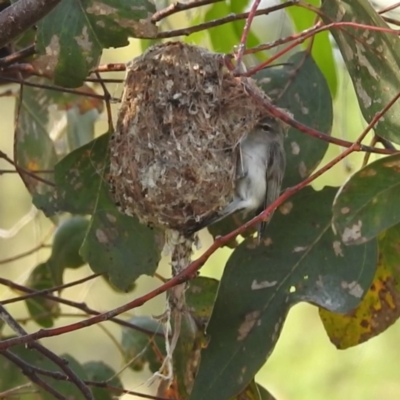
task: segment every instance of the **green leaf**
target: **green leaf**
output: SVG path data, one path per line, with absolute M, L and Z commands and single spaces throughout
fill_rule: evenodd
M 0 379 L 0 392 L 8 390 L 28 382 L 28 379 L 25 377 L 17 366 L 6 358 L 0 352 L 0 372 L 1 370 Z M 30 352 L 31 354 L 34 353 L 24 347 L 26 346 L 16 346 L 11 350 L 14 354 L 21 349 L 26 353 Z M 3 337 L 4 341 L 10 337 Z
M 188 283 L 188 287 L 185 293 L 187 309 L 195 319 L 200 322 L 207 323 L 211 315 L 211 313 L 219 283 L 216 279 L 201 276 L 192 280 Z
M 186 43 L 191 44 L 200 45 L 198 46 L 204 45 L 205 40 L 207 40 L 210 31 L 208 30 L 201 30 L 190 35 L 182 37 L 182 41 Z M 200 9 L 195 13 L 190 13 L 190 15 L 188 15 L 189 20 L 189 24 L 190 26 L 194 26 L 200 24 L 204 22 L 204 16 L 205 12 L 204 12 Z
M 123 291 L 122 289 L 114 285 L 110 280 L 109 276 L 107 275 L 102 275 L 102 279 L 109 285 L 111 289 L 118 293 L 129 293 L 133 292 L 136 288 L 137 286 L 136 282 L 131 282 L 131 284 L 129 285 L 124 285 Z
M 379 235 L 378 239 L 380 258 L 381 256 L 380 262 L 387 267 L 394 279 L 395 284 L 398 291 L 400 291 L 400 246 L 399 247 L 400 239 L 400 224 L 397 224 Z
M 219 236 L 223 236 L 230 232 L 231 232 L 241 226 L 252 217 L 245 218 L 240 212 L 235 214 L 207 227 L 207 228 L 211 235 L 215 238 Z M 244 232 L 241 236 L 246 238 L 253 236 L 256 231 L 256 227 L 248 229 L 250 230 Z M 237 238 L 234 238 L 225 245 L 230 248 L 234 248 L 238 246 L 238 242 Z
M 56 232 L 53 240 L 52 251 L 51 255 L 48 261 L 48 265 L 54 281 L 55 285 L 61 285 L 63 282 L 63 273 L 65 268 L 78 268 L 86 264 L 79 253 L 79 250 L 82 244 L 89 226 L 89 222 L 85 217 L 75 216 L 61 223 Z
M 231 53 L 236 45 L 238 45 L 240 41 L 240 37 L 235 29 L 233 24 L 225 24 L 213 28 L 208 30 L 209 37 L 214 51 L 224 53 Z M 214 4 L 206 11 L 204 18 L 204 22 L 205 22 L 217 19 L 227 15 L 231 12 L 230 7 L 226 2 L 219 2 Z
M 53 326 L 55 321 L 60 315 L 60 306 L 56 301 L 50 300 L 44 297 L 37 296 L 37 297 L 30 298 L 25 300 L 29 313 L 33 320 L 39 325 L 45 328 L 49 328 Z M 47 262 L 40 264 L 34 268 L 29 277 L 26 286 L 39 291 L 51 288 L 55 286 L 55 283 L 49 266 Z
M 50 360 L 42 354 L 23 345 L 12 346 L 11 352 L 27 363 L 42 369 L 65 374 L 61 369 Z M 6 390 L 29 381 L 14 364 L 7 360 L 4 356 L 0 355 L 0 390 Z M 62 394 L 66 398 L 71 399 L 82 399 L 82 394 L 73 382 L 57 380 L 53 378 L 42 375 L 40 377 L 56 390 Z M 87 380 L 86 373 L 80 364 L 71 356 L 67 354 L 64 354 L 59 356 L 82 380 Z M 37 385 L 33 384 L 36 394 L 35 399 L 46 400 L 54 400 L 54 397 Z
M 260 400 L 276 400 L 274 396 L 269 393 L 269 391 L 260 385 L 256 383 L 259 394 Z
M 249 383 L 249 385 L 238 395 L 231 399 L 234 400 L 275 400 L 275 398 L 264 388 L 260 385 L 256 383 L 254 379 Z
M 313 58 L 325 77 L 327 81 L 332 97 L 336 97 L 338 81 L 337 81 L 336 66 L 328 30 L 319 33 L 313 37 L 312 54 Z M 292 20 L 297 32 L 302 32 L 311 27 L 315 24 L 315 13 L 307 9 L 300 7 L 289 7 L 285 10 Z M 318 7 L 322 1 L 319 0 L 308 0 L 307 3 Z M 308 41 L 303 46 L 309 46 Z
M 187 309 L 190 313 L 183 313 L 181 317 L 180 335 L 174 352 L 173 363 L 176 386 L 180 398 L 188 398 L 193 386 L 195 373 L 199 360 L 201 347 L 205 340 L 203 330 L 210 317 L 218 286 L 218 281 L 214 279 L 205 277 L 197 277 L 189 282 L 185 293 Z M 175 328 L 173 323 L 173 332 Z
M 246 9 L 249 4 L 249 0 L 235 0 L 230 2 L 230 12 L 226 14 L 239 14 L 246 11 Z M 241 42 L 240 41 L 244 28 L 246 20 L 238 20 L 231 23 L 238 39 L 236 46 Z M 256 35 L 250 30 L 248 35 L 246 44 L 246 48 L 250 48 L 258 46 L 260 43 L 260 41 Z M 259 52 L 254 55 L 260 59 L 265 59 L 265 54 Z M 219 16 L 223 17 L 224 15 Z
M 43 195 L 35 195 L 33 199 L 35 205 L 44 212 L 48 217 L 60 211 L 65 211 L 74 214 L 89 214 L 93 212 L 95 205 L 101 179 L 100 173 L 103 171 L 106 164 L 109 138 L 109 134 L 104 134 L 91 142 L 71 152 L 56 165 L 54 177 L 57 189 L 55 193 Z
M 287 109 L 293 114 L 293 118 L 305 125 L 328 134 L 331 133 L 333 117 L 332 99 L 325 78 L 312 58 L 305 52 L 299 52 L 290 57 L 287 65 L 281 68 L 270 68 L 259 72 L 255 77 L 259 85 L 272 99 L 277 106 Z M 325 154 L 328 147 L 328 143 L 308 136 L 290 126 L 285 141 L 285 148 L 287 163 L 283 187 L 290 187 L 303 180 L 313 172 L 320 163 Z M 312 95 L 309 94 L 312 87 Z
M 193 386 L 195 374 L 199 360 L 200 354 L 201 344 L 203 340 L 203 334 L 198 328 L 192 316 L 179 310 L 175 310 L 176 313 L 182 313 L 180 325 L 179 336 L 173 355 L 174 382 L 178 393 L 178 398 L 186 399 L 188 398 Z M 172 330 L 174 333 L 176 324 L 172 323 Z M 172 321 L 174 318 L 174 312 L 172 315 Z
M 333 224 L 340 234 L 345 244 L 356 244 L 363 243 L 377 236 L 379 233 L 400 222 L 400 210 L 398 206 L 398 201 L 400 194 L 400 154 L 391 156 L 380 159 L 366 166 L 352 176 L 341 188 L 335 200 L 333 207 Z
M 77 388 L 75 384 L 70 381 L 58 381 L 51 378 L 44 377 L 40 377 L 52 386 L 52 387 L 58 391 L 68 399 L 82 399 L 82 392 Z M 87 376 L 85 371 L 81 364 L 73 357 L 68 354 L 63 354 L 59 357 L 63 359 L 79 378 L 83 380 L 87 380 Z M 57 371 L 64 374 L 64 372 L 57 366 L 51 361 L 40 354 L 37 359 L 38 361 L 34 364 L 41 368 L 53 371 Z M 54 400 L 53 395 L 45 391 L 39 386 L 35 385 L 41 396 L 41 400 Z
M 89 71 L 98 65 L 103 48 L 127 46 L 129 37 L 146 38 L 154 38 L 157 33 L 157 27 L 150 20 L 152 14 L 156 11 L 154 3 L 150 0 L 103 0 L 99 2 L 95 0 L 64 0 L 38 24 L 37 48 L 42 57 L 36 62 L 36 67 L 43 70 L 48 74 L 54 74 L 54 80 L 56 84 L 68 87 L 76 87 L 81 86 Z
M 95 273 L 107 274 L 110 283 L 122 291 L 128 291 L 132 289 L 132 283 L 140 276 L 144 274 L 152 276 L 156 269 L 161 258 L 164 236 L 159 230 L 153 229 L 141 224 L 137 218 L 124 215 L 114 205 L 102 179 L 100 186 L 97 201 L 88 232 L 81 248 L 80 253 L 84 259 Z
M 16 162 L 20 167 L 33 172 L 40 170 L 52 170 L 57 161 L 57 157 L 53 143 L 48 134 L 48 130 L 47 126 L 49 122 L 50 114 L 49 108 L 52 103 L 52 99 L 49 92 L 43 89 L 28 87 L 24 86 L 21 92 L 22 96 L 20 107 L 16 107 L 16 118 L 15 139 Z M 34 178 L 22 173 L 21 176 L 28 190 L 32 195 L 39 194 L 52 193 L 53 187 Z M 38 173 L 38 176 L 52 182 L 53 178 L 53 173 Z M 44 83 L 44 80 L 35 78 L 34 83 Z
M 365 120 L 369 123 L 398 92 L 400 84 L 400 40 L 396 34 L 380 32 L 363 27 L 359 29 L 347 27 L 331 27 L 331 32 L 341 52 L 352 80 L 361 110 Z M 332 0 L 323 2 L 321 17 L 325 23 L 340 22 L 350 22 L 354 24 L 361 24 L 388 29 L 389 27 L 376 12 L 368 0 Z M 400 143 L 400 103 L 396 102 L 375 126 L 375 131 L 378 135 L 396 143 Z
M 141 39 L 140 41 L 140 45 L 142 52 L 142 53 L 150 47 L 158 43 L 160 43 L 160 40 L 154 39 Z
M 125 362 L 129 363 L 129 367 L 135 371 L 142 371 L 147 363 L 151 372 L 155 372 L 158 371 L 162 364 L 162 360 L 165 356 L 164 330 L 162 324 L 151 318 L 146 316 L 137 316 L 129 320 L 129 322 L 146 330 L 152 333 L 148 334 L 126 327 L 122 328 L 122 336 L 121 345 L 124 351 Z
M 373 278 L 377 261 L 377 248 L 375 240 L 359 246 L 346 247 L 331 229 L 331 206 L 336 190 L 330 187 L 316 193 L 311 187 L 307 187 L 282 205 L 267 228 L 265 239 L 257 247 L 257 241 L 247 239 L 237 247 L 228 261 L 222 277 L 213 311 L 207 330 L 209 341 L 207 348 L 202 352 L 200 366 L 190 400 L 228 400 L 242 391 L 265 362 L 274 347 L 287 314 L 291 306 L 303 300 L 335 312 L 345 313 L 357 307 Z
M 88 143 L 94 139 L 95 131 L 95 123 L 98 119 L 100 114 L 98 109 L 94 108 L 88 110 L 83 112 L 76 106 L 70 108 L 67 112 L 67 136 L 68 146 L 71 151 L 76 149 Z
M 83 363 L 83 367 L 89 380 L 99 382 L 106 382 L 107 385 L 123 389 L 123 386 L 118 376 L 115 376 L 116 372 L 108 365 L 101 361 L 91 361 L 84 364 Z M 93 395 L 96 400 L 113 400 L 118 392 L 107 390 L 109 389 L 91 386 L 91 388 Z
M 110 197 L 107 184 L 104 177 L 108 166 L 107 159 L 109 135 L 105 134 L 72 152 L 58 163 L 55 168 L 55 179 L 58 191 L 49 196 L 43 195 L 34 197 L 36 206 L 49 215 L 61 210 L 77 214 L 93 214 L 87 234 L 81 248 L 80 253 L 83 258 L 90 266 L 94 272 L 107 274 L 109 280 L 112 285 L 122 291 L 130 291 L 133 283 L 142 274 L 153 275 L 160 259 L 163 242 L 163 235 L 157 230 L 153 230 L 139 223 L 137 217 L 130 217 L 119 212 Z

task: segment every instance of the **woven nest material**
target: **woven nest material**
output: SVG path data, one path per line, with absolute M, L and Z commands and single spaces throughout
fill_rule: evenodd
M 247 93 L 240 78 L 236 78 L 226 69 L 222 55 L 209 52 L 205 49 L 179 42 L 154 45 L 142 55 L 128 64 L 123 97 L 115 133 L 110 142 L 111 163 L 109 180 L 113 197 L 120 210 L 129 215 L 136 215 L 143 222 L 154 226 L 186 232 L 194 229 L 198 223 L 213 215 L 230 202 L 233 195 L 238 144 L 241 138 L 254 127 L 258 120 L 267 115 L 266 111 Z M 255 85 L 252 80 L 244 78 L 262 96 L 267 97 Z

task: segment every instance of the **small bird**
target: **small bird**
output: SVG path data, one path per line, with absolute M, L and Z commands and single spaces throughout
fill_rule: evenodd
M 243 137 L 239 144 L 239 152 L 236 170 L 236 179 L 234 196 L 232 201 L 223 209 L 218 214 L 196 226 L 196 231 L 213 224 L 237 212 L 241 212 L 245 218 L 252 213 L 256 215 L 263 211 L 279 197 L 280 191 L 286 165 L 286 161 L 284 149 L 284 131 L 279 121 L 271 117 L 267 117 L 262 119 L 250 133 Z M 258 228 L 259 238 L 266 225 L 264 221 Z

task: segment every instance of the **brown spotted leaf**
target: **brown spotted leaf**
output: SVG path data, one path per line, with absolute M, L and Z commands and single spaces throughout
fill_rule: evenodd
M 345 246 L 331 228 L 331 206 L 336 192 L 335 188 L 326 188 L 316 193 L 311 187 L 307 187 L 286 202 L 276 213 L 267 229 L 265 237 L 259 246 L 250 239 L 245 240 L 234 251 L 227 263 L 220 284 L 212 315 L 206 330 L 209 340 L 208 345 L 202 352 L 200 366 L 190 400 L 227 400 L 241 392 L 265 362 L 275 345 L 290 307 L 298 302 L 306 301 L 335 312 L 345 313 L 357 307 L 371 283 L 377 263 L 377 243 L 373 241 L 357 246 Z
M 84 265 L 85 263 L 79 253 L 79 250 L 85 237 L 89 224 L 88 219 L 80 216 L 75 216 L 66 220 L 65 220 L 58 226 L 53 239 L 51 255 L 47 262 L 48 267 L 50 271 L 53 282 L 55 286 L 62 285 L 64 270 L 68 268 L 76 269 Z
M 94 125 L 102 110 L 103 105 L 101 101 L 97 99 L 78 94 L 64 93 L 40 88 L 24 87 L 21 91 L 21 104 L 16 109 L 17 113 L 15 135 L 15 158 L 19 166 L 36 174 L 40 178 L 44 178 L 46 183 L 21 172 L 22 177 L 26 186 L 34 198 L 34 203 L 36 197 L 49 199 L 56 196 L 54 188 L 46 182 L 53 183 L 56 178 L 53 173 L 54 167 L 61 155 L 67 152 L 65 143 L 67 140 L 71 151 L 93 139 Z M 54 143 L 51 138 L 53 130 L 58 131 L 60 123 L 65 115 L 67 116 L 66 133 L 67 139 L 61 134 Z M 42 85 L 49 84 L 48 80 L 41 78 L 33 78 L 29 80 L 36 84 Z M 82 94 L 95 94 L 93 90 L 86 86 L 79 89 Z
M 20 167 L 33 173 L 37 171 L 51 171 L 57 161 L 57 157 L 53 142 L 49 136 L 48 129 L 49 129 L 50 107 L 53 102 L 51 92 L 42 89 L 24 86 L 20 93 L 20 103 L 16 108 L 16 123 L 14 139 L 15 160 Z M 53 190 L 52 186 L 29 175 L 22 173 L 20 174 L 29 192 L 33 195 L 37 193 L 43 194 L 51 192 Z M 37 172 L 38 177 L 53 182 L 53 174 L 48 172 Z M 35 79 L 35 83 L 44 83 L 44 79 Z
M 342 187 L 339 191 L 333 206 L 333 223 L 335 227 L 340 234 L 345 244 L 357 244 L 365 242 L 377 236 L 379 233 L 400 222 L 400 209 L 399 205 L 400 191 L 400 154 L 395 155 L 383 158 L 372 163 L 363 168 L 352 176 Z
M 366 28 L 365 25 L 389 29 L 388 25 L 374 9 L 368 0 L 324 0 L 322 4 L 322 18 L 326 24 L 334 22 L 350 22 L 355 25 L 360 24 L 365 26 L 358 28 L 347 26 L 333 27 L 330 31 L 336 42 L 341 52 L 352 80 L 361 110 L 365 120 L 369 123 L 374 117 L 398 92 L 400 85 L 400 40 L 394 30 L 392 34 Z M 374 129 L 377 134 L 396 143 L 400 143 L 400 102 L 397 101 L 377 124 Z
M 116 48 L 128 45 L 128 37 L 154 38 L 157 33 L 157 28 L 150 20 L 152 15 L 156 10 L 153 0 L 64 0 L 38 24 L 37 48 L 41 56 L 35 62 L 35 68 L 48 76 L 52 76 L 57 84 L 69 87 L 77 87 L 81 85 L 91 69 L 98 65 L 103 49 L 112 47 Z
M 51 193 L 35 195 L 33 199 L 35 205 L 44 212 L 48 217 L 58 212 L 63 211 L 69 212 L 75 214 L 88 214 L 92 213 L 95 206 L 102 174 L 107 161 L 107 157 L 109 134 L 104 134 L 91 142 L 71 152 L 58 163 L 55 167 L 54 177 L 56 185 L 56 190 Z
M 110 197 L 106 185 L 102 180 L 99 190 L 97 200 L 88 231 L 80 251 L 83 258 L 95 273 L 106 274 L 109 282 L 119 290 L 128 292 L 131 288 L 134 281 L 140 276 L 144 274 L 152 276 L 157 268 L 160 259 L 163 246 L 163 233 L 141 224 L 137 218 L 127 216 L 118 211 Z
M 218 281 L 215 279 L 201 276 L 191 280 L 185 293 L 187 307 L 191 314 L 199 324 L 206 324 L 210 317 L 216 294 L 218 287 Z
M 367 341 L 369 339 L 378 335 L 384 331 L 396 321 L 400 315 L 400 294 L 397 277 L 400 263 L 400 248 L 399 244 L 400 236 L 400 225 L 396 225 L 382 234 L 379 240 L 379 261 L 377 270 L 372 283 L 361 304 L 354 310 L 346 314 L 337 314 L 324 310 L 320 309 L 320 316 L 323 322 L 325 328 L 333 344 L 340 349 L 345 349 Z
M 34 197 L 35 204 L 48 215 L 61 211 L 70 212 L 74 214 L 92 214 L 92 218 L 80 252 L 85 262 L 88 262 L 93 271 L 107 275 L 107 280 L 112 286 L 121 291 L 129 291 L 132 287 L 132 283 L 142 274 L 152 275 L 156 269 L 161 256 L 163 237 L 157 230 L 153 230 L 139 223 L 137 218 L 127 216 L 119 212 L 109 196 L 109 189 L 104 178 L 107 171 L 107 155 L 109 135 L 105 134 L 87 144 L 76 149 L 61 160 L 55 167 L 55 177 L 56 189 L 52 194 L 38 195 Z
M 188 287 L 185 294 L 188 313 L 182 315 L 180 330 L 180 335 L 174 352 L 173 363 L 176 389 L 179 394 L 179 398 L 187 399 L 193 385 L 195 373 L 198 365 L 202 344 L 205 340 L 204 335 L 204 328 L 210 317 L 216 294 L 218 287 L 218 281 L 214 279 L 205 277 L 197 277 L 189 282 Z

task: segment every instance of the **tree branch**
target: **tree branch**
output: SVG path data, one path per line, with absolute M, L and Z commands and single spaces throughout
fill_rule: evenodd
M 73 282 L 38 291 L 34 289 L 23 286 L 9 280 L 0 277 L 0 284 L 21 292 L 29 293 L 29 294 L 10 299 L 2 300 L 1 305 L 4 305 L 40 296 L 50 300 L 76 308 L 90 315 L 100 315 L 100 312 L 88 307 L 86 303 L 80 303 L 64 298 L 51 295 L 50 293 L 55 291 L 74 286 L 101 275 L 99 274 L 94 274 L 92 275 Z M 164 333 L 160 332 L 155 332 L 118 318 L 114 317 L 109 320 L 121 326 L 122 326 L 142 332 L 150 336 L 156 336 L 165 337 Z
M 44 17 L 57 5 L 62 1 L 60 0 L 19 0 L 18 2 L 14 3 L 5 9 L 0 14 L 0 48 L 5 46 L 14 40 L 18 36 L 34 25 Z
M 67 397 L 66 397 L 55 389 L 49 384 L 45 381 L 37 376 L 35 369 L 37 368 L 27 363 L 19 357 L 7 350 L 1 352 L 1 354 L 11 362 L 15 364 L 28 379 L 32 382 L 41 387 L 55 398 L 59 400 L 67 400 Z
M 156 12 L 152 17 L 151 20 L 154 23 L 158 22 L 163 19 L 178 12 L 195 8 L 202 6 L 212 4 L 223 0 L 195 0 L 189 1 L 184 3 L 178 2 L 173 3 L 161 10 Z
M 65 360 L 62 359 L 39 343 L 34 341 L 29 344 L 30 347 L 35 349 L 59 367 L 68 377 L 71 382 L 79 389 L 82 394 L 84 399 L 89 400 L 95 400 L 90 390 L 67 364 Z M 27 333 L 18 323 L 6 309 L 0 303 L 0 317 L 19 337 L 23 337 L 27 335 Z M 35 375 L 29 376 L 32 381 L 39 384 L 43 387 L 49 392 L 49 388 L 44 386 L 42 381 L 39 378 L 37 382 L 35 379 Z M 64 400 L 64 397 L 59 397 L 59 398 Z

